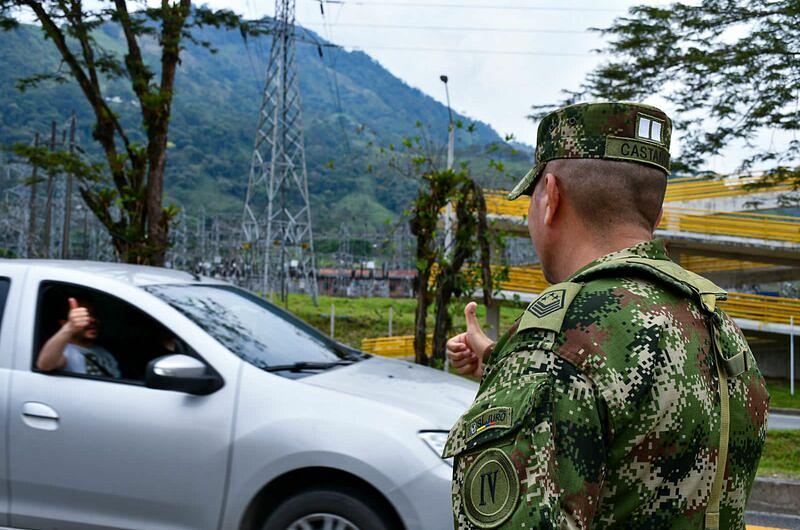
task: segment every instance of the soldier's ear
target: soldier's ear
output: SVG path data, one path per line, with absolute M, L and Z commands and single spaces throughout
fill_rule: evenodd
M 559 183 L 557 177 L 552 173 L 548 173 L 544 175 L 543 198 L 545 202 L 544 207 L 544 223 L 551 226 L 560 205 L 560 196 Z

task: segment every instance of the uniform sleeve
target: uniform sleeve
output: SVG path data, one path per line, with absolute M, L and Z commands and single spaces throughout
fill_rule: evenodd
M 499 361 L 483 396 L 464 418 L 465 444 L 455 463 L 454 502 L 457 529 L 489 528 L 514 529 L 564 528 L 585 529 L 590 527 L 598 505 L 598 499 L 606 468 L 606 439 L 604 433 L 604 407 L 593 383 L 574 366 L 555 355 L 551 348 L 541 347 L 545 342 L 527 340 L 523 337 L 509 344 L 511 352 Z M 470 446 L 469 435 L 495 419 L 503 411 L 512 417 L 499 429 L 475 436 L 477 441 Z
M 555 463 L 549 477 L 552 482 L 553 494 L 558 504 L 553 507 L 555 527 L 584 529 L 590 528 L 599 503 L 599 495 L 606 471 L 607 443 L 605 432 L 605 410 L 602 400 L 592 381 L 566 361 L 556 362 L 557 368 L 550 376 L 551 388 L 551 401 L 542 413 L 542 422 L 538 428 L 547 428 L 551 434 L 553 458 Z

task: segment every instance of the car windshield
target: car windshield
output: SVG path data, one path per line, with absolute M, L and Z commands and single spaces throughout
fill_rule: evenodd
M 232 352 L 251 364 L 260 368 L 299 363 L 313 363 L 337 365 L 343 360 L 354 361 L 363 358 L 358 352 L 330 339 L 306 323 L 272 304 L 246 291 L 231 286 L 219 285 L 196 285 L 164 285 L 148 286 L 146 290 L 160 298 L 192 320 Z

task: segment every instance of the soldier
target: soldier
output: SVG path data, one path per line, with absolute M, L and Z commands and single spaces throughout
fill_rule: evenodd
M 551 283 L 495 345 L 479 330 L 472 303 L 467 306 L 468 331 L 448 340 L 448 356 L 459 371 L 483 377 L 474 403 L 451 430 L 443 456 L 454 457 L 453 502 L 456 529 L 537 529 L 541 528 L 710 529 L 744 528 L 744 512 L 764 442 L 769 396 L 748 344 L 736 324 L 717 305 L 727 294 L 712 283 L 669 260 L 663 242 L 652 238 L 660 219 L 669 168 L 670 120 L 659 108 L 633 103 L 574 104 L 546 115 L 539 126 L 534 166 L 508 197 L 531 196 L 527 225 L 546 278 Z

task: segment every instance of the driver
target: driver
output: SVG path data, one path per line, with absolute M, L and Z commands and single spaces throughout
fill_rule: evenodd
M 81 298 L 69 298 L 67 319 L 58 321 L 61 327 L 44 345 L 38 357 L 36 365 L 38 369 L 47 372 L 59 370 L 73 373 L 120 379 L 121 375 L 117 361 L 111 353 L 95 343 L 99 336 L 99 319 L 93 316 L 94 312 L 90 300 Z

